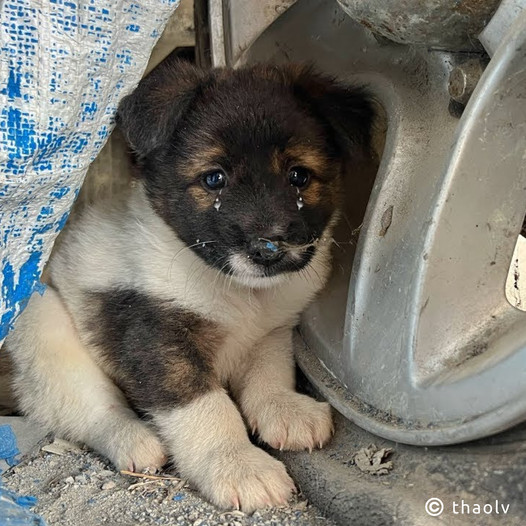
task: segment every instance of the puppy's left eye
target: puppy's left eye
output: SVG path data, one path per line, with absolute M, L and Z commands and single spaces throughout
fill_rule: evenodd
M 302 167 L 293 167 L 289 172 L 289 181 L 291 185 L 299 188 L 303 188 L 308 184 L 309 180 L 309 174 L 308 170 Z
M 216 170 L 208 173 L 203 176 L 203 180 L 206 186 L 210 189 L 215 190 L 219 190 L 225 187 L 226 183 L 226 176 L 224 172 L 220 170 Z

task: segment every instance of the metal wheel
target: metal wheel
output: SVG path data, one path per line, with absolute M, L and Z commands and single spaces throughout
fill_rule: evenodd
M 487 56 L 476 48 L 461 52 L 395 43 L 375 34 L 350 18 L 335 0 L 301 0 L 295 2 L 245 2 L 212 2 L 216 15 L 211 21 L 211 54 L 217 64 L 239 65 L 259 61 L 312 61 L 321 69 L 350 82 L 367 84 L 386 110 L 388 127 L 383 157 L 370 196 L 348 203 L 352 213 L 368 202 L 355 253 L 352 246 L 337 256 L 334 277 L 324 293 L 303 317 L 297 350 L 300 367 L 340 412 L 371 432 L 401 442 L 426 445 L 456 443 L 495 433 L 526 419 L 526 314 L 509 304 L 505 294 L 505 283 L 526 210 L 526 17 L 522 2 L 513 2 L 513 17 L 504 2 L 485 32 L 485 44 L 492 57 L 486 68 Z M 480 79 L 473 79 L 466 60 L 479 65 Z M 456 93 L 461 103 L 470 98 L 465 109 L 451 99 Z

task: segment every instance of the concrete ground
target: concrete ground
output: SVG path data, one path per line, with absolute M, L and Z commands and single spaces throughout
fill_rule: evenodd
M 168 471 L 164 479 L 143 479 L 116 472 L 106 460 L 82 448 L 57 441 L 20 417 L 0 417 L 0 425 L 9 424 L 15 430 L 22 455 L 20 463 L 6 471 L 2 477 L 3 486 L 21 495 L 35 496 L 39 501 L 34 511 L 42 515 L 49 526 L 79 526 L 155 524 L 205 526 L 227 525 L 370 526 L 431 526 L 443 524 L 450 526 L 523 526 L 526 522 L 526 507 L 524 475 L 526 471 L 526 423 L 500 435 L 472 443 L 446 447 L 420 448 L 393 443 L 374 436 L 335 413 L 335 436 L 324 449 L 307 452 L 273 452 L 286 466 L 301 493 L 286 507 L 263 510 L 249 516 L 237 511 L 218 510 L 203 499 L 174 473 Z M 310 388 L 301 380 L 303 390 L 309 392 Z
M 384 440 L 365 431 L 336 413 L 335 424 L 336 433 L 330 443 L 315 455 L 285 452 L 277 455 L 285 464 L 304 495 L 326 516 L 343 526 L 433 526 L 443 524 L 450 526 L 524 526 L 526 522 L 526 423 L 500 434 L 473 442 L 453 446 L 433 447 L 415 447 Z M 300 374 L 299 382 L 305 393 L 316 394 Z
M 98 526 L 102 524 L 132 526 L 138 524 L 151 524 L 205 526 L 276 526 L 280 525 L 313 526 L 334 526 L 333 522 L 327 519 L 300 494 L 286 507 L 262 510 L 250 515 L 235 510 L 229 511 L 219 510 L 205 500 L 174 473 L 166 472 L 162 478 L 145 478 L 117 473 L 106 460 L 83 448 L 53 438 L 21 417 L 0 417 L 0 426 L 7 424 L 11 426 L 17 435 L 18 447 L 21 452 L 20 461 L 17 465 L 7 469 L 2 476 L 3 486 L 19 495 L 36 497 L 37 503 L 33 510 L 45 520 L 48 526 Z M 0 526 L 11 524 L 3 521 L 0 512 Z M 8 467 L 0 462 L 0 470 Z

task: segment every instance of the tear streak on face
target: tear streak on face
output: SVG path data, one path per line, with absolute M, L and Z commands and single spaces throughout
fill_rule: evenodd
M 155 71 L 141 83 L 136 91 L 124 100 L 119 111 L 121 125 L 137 156 L 137 164 L 149 198 L 155 210 L 186 244 L 208 264 L 240 280 L 275 281 L 276 276 L 297 272 L 307 266 L 318 249 L 317 242 L 337 213 L 343 199 L 342 176 L 350 165 L 352 145 L 366 140 L 372 113 L 370 106 L 361 92 L 341 85 L 304 67 L 256 66 L 234 70 L 202 71 L 187 64 L 175 63 Z M 208 243 L 195 243 L 196 238 Z

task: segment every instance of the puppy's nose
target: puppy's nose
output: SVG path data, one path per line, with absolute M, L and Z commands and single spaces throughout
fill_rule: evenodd
M 277 241 L 273 241 L 265 238 L 254 238 L 249 241 L 248 254 L 252 260 L 257 264 L 270 265 L 282 259 L 283 253 L 279 248 Z

